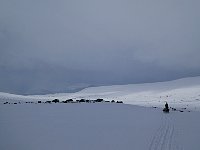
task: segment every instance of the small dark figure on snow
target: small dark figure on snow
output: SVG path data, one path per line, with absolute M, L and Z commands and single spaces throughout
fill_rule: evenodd
M 164 107 L 163 112 L 167 112 L 168 114 L 169 110 L 169 107 L 167 102 L 166 101 L 165 108 Z
M 168 109 L 169 109 L 168 104 L 166 101 L 165 108 Z

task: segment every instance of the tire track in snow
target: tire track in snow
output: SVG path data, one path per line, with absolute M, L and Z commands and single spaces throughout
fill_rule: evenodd
M 163 116 L 161 125 L 154 136 L 150 144 L 149 149 L 150 150 L 177 150 L 177 146 L 176 143 L 172 142 L 174 141 L 174 126 L 171 120 L 167 114 L 164 116 Z

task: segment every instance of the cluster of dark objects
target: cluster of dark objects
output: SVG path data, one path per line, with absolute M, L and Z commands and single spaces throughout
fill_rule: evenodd
M 185 109 L 185 112 L 187 108 L 180 108 L 179 110 L 175 108 L 171 107 L 170 107 L 172 111 L 175 111 L 184 112 Z M 189 110 L 186 112 L 190 112 L 190 110 Z
M 184 112 L 185 109 L 185 112 L 187 108 L 182 108 L 178 109 L 171 107 L 169 107 L 169 110 L 174 111 Z M 159 108 L 157 107 L 152 107 L 155 108 Z M 190 112 L 190 110 L 186 111 L 189 112 Z
M 49 103 L 47 104 L 56 103 L 104 103 L 102 102 L 109 103 L 123 103 L 123 101 L 116 101 L 114 100 L 110 101 L 106 100 L 106 101 L 103 99 L 90 100 L 82 99 L 74 101 L 73 99 L 69 99 L 64 101 L 60 101 L 59 99 L 53 99 L 55 100 L 43 102 L 41 101 L 36 102 L 40 104 L 41 103 Z M 10 103 L 6 102 L 3 104 L 18 104 L 16 102 L 14 103 Z M 35 103 L 33 102 L 24 102 L 27 103 Z M 21 102 L 18 103 L 21 104 Z
M 82 99 L 74 101 L 73 99 L 70 99 L 63 101 L 60 102 L 59 99 L 55 99 L 51 101 L 47 101 L 44 103 L 98 103 L 102 102 L 109 103 L 123 103 L 123 101 L 117 101 L 115 102 L 114 100 L 110 101 L 106 101 L 103 99 L 90 100 Z M 40 101 L 38 101 L 38 103 L 43 103 Z
M 17 102 L 19 103 L 15 102 L 14 103 L 8 102 L 4 102 L 4 104 L 22 104 L 23 102 Z M 26 103 L 32 103 L 33 104 L 35 102 L 24 102 Z

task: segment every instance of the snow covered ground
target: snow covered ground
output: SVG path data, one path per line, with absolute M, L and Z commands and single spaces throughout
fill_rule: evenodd
M 199 141 L 200 137 L 200 122 L 199 118 L 200 114 L 200 77 L 188 78 L 173 81 L 165 82 L 143 84 L 127 85 L 120 85 L 88 88 L 76 93 L 66 93 L 46 95 L 38 95 L 26 96 L 4 93 L 0 93 L 0 150 L 77 150 L 165 150 L 200 150 L 200 145 Z M 63 100 L 73 98 L 74 100 L 83 98 L 88 99 L 104 98 L 106 100 L 122 100 L 127 104 L 105 103 L 76 103 L 40 104 L 34 103 L 26 104 L 25 101 L 52 100 L 56 98 Z M 179 110 L 184 110 L 184 112 L 172 111 L 168 114 L 163 113 L 161 108 L 154 108 L 151 106 L 157 106 L 162 107 L 167 100 L 170 106 L 175 107 Z M 2 104 L 7 101 L 12 103 L 21 101 L 21 104 L 13 105 L 15 104 Z
M 0 105 L 0 149 L 4 150 L 81 150 L 143 150 L 199 150 L 200 146 L 199 140 L 200 138 L 200 127 L 199 112 L 172 112 L 168 114 L 164 114 L 161 109 L 150 108 L 130 105 L 118 104 L 110 104 L 106 103 L 98 104 L 77 104 L 32 104 L 10 105 Z

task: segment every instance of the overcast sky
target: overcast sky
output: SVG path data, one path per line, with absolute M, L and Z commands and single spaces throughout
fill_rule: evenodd
M 200 75 L 200 4 L 200 0 L 94 0 L 0 0 L 0 91 L 23 94 L 32 94 L 45 92 L 63 92 L 73 86 L 77 87 L 81 86 L 94 85 L 123 84 L 162 81 L 175 79 L 183 77 Z

